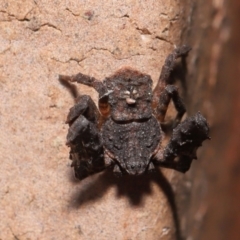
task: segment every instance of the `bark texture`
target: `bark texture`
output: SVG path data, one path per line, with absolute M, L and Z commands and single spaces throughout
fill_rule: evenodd
M 173 196 L 170 183 L 176 186 L 176 182 L 182 175 L 170 170 L 144 177 L 133 179 L 129 178 L 117 179 L 110 173 L 99 174 L 78 183 L 74 180 L 68 157 L 68 149 L 65 145 L 67 127 L 64 123 L 69 109 L 73 103 L 73 98 L 66 88 L 58 82 L 58 74 L 72 75 L 81 72 L 102 79 L 121 67 L 126 65 L 151 75 L 155 82 L 158 78 L 165 56 L 173 49 L 173 45 L 181 44 L 181 34 L 185 24 L 185 7 L 182 1 L 135 1 L 131 0 L 119 1 L 79 1 L 71 0 L 65 1 L 27 0 L 22 1 L 2 0 L 0 4 L 0 92 L 1 101 L 0 110 L 0 154 L 1 164 L 0 173 L 1 177 L 0 184 L 0 239 L 127 239 L 175 239 L 179 234 Z M 98 94 L 92 89 L 80 85 L 79 90 L 81 94 L 90 94 L 96 102 Z
M 239 239 L 240 233 L 240 196 L 239 192 L 240 186 L 240 116 L 240 46 L 239 48 L 240 36 L 239 26 L 240 18 L 240 2 L 237 0 L 217 0 L 212 1 L 204 0 L 197 0 L 188 2 L 189 10 L 188 27 L 185 32 L 184 36 L 191 44 L 193 48 L 193 52 L 190 56 L 188 65 L 189 75 L 186 86 L 188 86 L 186 99 L 188 99 L 188 108 L 192 113 L 198 108 L 207 118 L 211 127 L 211 131 L 210 135 L 213 140 L 204 143 L 204 147 L 199 152 L 200 161 L 197 161 L 193 166 L 184 184 L 184 181 L 180 183 L 181 187 L 178 188 L 180 199 L 179 205 L 181 220 L 181 227 L 185 237 L 189 240 L 201 240 L 210 239 L 212 240 Z

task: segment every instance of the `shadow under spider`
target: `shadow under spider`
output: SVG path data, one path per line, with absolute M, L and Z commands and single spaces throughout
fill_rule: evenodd
M 81 183 L 83 184 L 82 188 L 72 195 L 70 203 L 70 207 L 74 208 L 78 208 L 87 203 L 88 202 L 92 202 L 103 197 L 103 196 L 111 186 L 116 186 L 117 192 L 117 197 L 125 196 L 129 199 L 129 203 L 133 206 L 142 206 L 143 202 L 143 195 L 151 195 L 152 191 L 150 183 L 155 182 L 158 186 L 164 193 L 170 205 L 176 231 L 176 240 L 184 240 L 181 236 L 180 231 L 179 221 L 177 209 L 175 202 L 175 197 L 171 185 L 159 169 L 155 169 L 157 170 L 154 172 L 138 176 L 133 176 L 127 175 L 120 177 L 116 177 L 110 170 L 106 170 L 103 174 L 96 176 L 90 177 L 89 179 Z

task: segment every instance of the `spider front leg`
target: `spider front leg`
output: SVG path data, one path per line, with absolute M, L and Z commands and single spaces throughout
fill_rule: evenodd
M 171 138 L 168 144 L 162 152 L 157 153 L 154 157 L 153 162 L 157 165 L 163 167 L 174 169 L 181 172 L 186 172 L 190 168 L 192 160 L 197 159 L 196 150 L 201 146 L 203 141 L 207 139 L 210 139 L 209 134 L 209 127 L 207 122 L 205 118 L 199 112 L 193 116 L 188 118 L 181 123 L 175 128 L 173 129 L 173 133 Z
M 99 100 L 98 104 L 99 106 L 99 110 L 100 110 L 102 115 L 106 117 L 109 115 L 109 110 L 108 97 L 109 93 L 107 90 L 106 86 L 100 81 L 94 78 L 84 74 L 80 73 L 78 73 L 78 74 L 70 76 L 64 75 L 59 75 L 59 79 L 60 81 L 75 82 L 86 85 L 92 87 L 98 92 L 99 96 Z
M 92 87 L 99 93 L 99 97 L 102 97 L 107 91 L 105 87 L 102 82 L 98 80 L 93 77 L 91 77 L 87 75 L 80 73 L 78 73 L 78 74 L 70 76 L 64 75 L 59 75 L 59 78 L 62 82 L 62 80 L 71 82 L 75 82 L 79 83 Z
M 103 148 L 101 135 L 99 134 L 98 127 L 98 123 L 100 115 L 96 106 L 92 99 L 88 95 L 83 95 L 78 98 L 76 104 L 71 108 L 66 121 L 69 125 L 69 128 L 67 136 L 67 145 L 71 148 L 70 153 L 70 158 L 73 162 L 72 163 L 72 167 L 74 167 L 76 179 L 77 178 L 81 180 L 92 174 L 103 171 L 107 167 L 105 166 Z
M 166 59 L 160 75 L 159 80 L 155 89 L 154 88 L 153 101 L 153 106 L 155 110 L 155 114 L 157 118 L 160 122 L 163 122 L 165 117 L 168 106 L 171 99 L 172 99 L 176 109 L 178 113 L 175 120 L 175 126 L 179 123 L 186 110 L 182 100 L 181 99 L 179 95 L 177 87 L 176 86 L 167 84 L 169 83 L 170 75 L 174 68 L 175 62 L 177 58 L 186 56 L 191 49 L 191 48 L 185 45 L 182 45 L 184 46 L 175 49 Z

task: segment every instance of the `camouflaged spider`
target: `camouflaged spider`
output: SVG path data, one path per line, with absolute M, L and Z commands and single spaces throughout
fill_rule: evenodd
M 80 83 L 93 87 L 99 94 L 98 109 L 89 95 L 83 95 L 78 97 L 75 105 L 71 108 L 66 121 L 69 125 L 69 130 L 67 136 L 67 145 L 71 148 L 70 153 L 70 158 L 75 171 L 75 176 L 81 180 L 92 174 L 100 172 L 107 168 L 112 168 L 115 174 L 124 174 L 137 175 L 154 170 L 156 166 L 171 168 L 185 173 L 190 167 L 192 159 L 196 159 L 196 151 L 205 139 L 209 138 L 209 128 L 206 120 L 199 112 L 180 123 L 182 117 L 186 110 L 175 86 L 168 84 L 170 76 L 177 58 L 185 56 L 191 49 L 187 46 L 183 46 L 175 49 L 167 58 L 161 72 L 156 88 L 152 92 L 152 80 L 150 76 L 139 72 L 130 68 L 125 68 L 121 69 L 111 76 L 107 78 L 102 82 L 81 73 L 71 76 L 59 75 L 60 80 Z M 173 131 L 171 139 L 165 148 L 161 147 L 163 135 L 160 124 L 164 119 L 171 98 L 178 113 L 175 120 L 175 127 Z

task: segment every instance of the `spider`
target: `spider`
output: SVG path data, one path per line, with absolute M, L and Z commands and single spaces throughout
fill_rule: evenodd
M 205 139 L 209 139 L 209 127 L 207 121 L 199 112 L 192 116 L 181 122 L 182 117 L 186 111 L 185 107 L 180 97 L 176 86 L 169 84 L 170 75 L 173 70 L 176 58 L 185 57 L 192 48 L 184 45 L 175 49 L 166 59 L 164 64 L 157 84 L 154 90 L 152 90 L 152 80 L 150 76 L 128 67 L 123 68 L 101 81 L 81 73 L 71 76 L 60 75 L 58 80 L 81 83 L 94 88 L 99 93 L 98 108 L 89 95 L 82 95 L 77 98 L 74 106 L 70 109 L 66 122 L 69 126 L 67 137 L 67 144 L 70 148 L 70 157 L 75 173 L 76 178 L 81 180 L 91 175 L 102 171 L 110 167 L 116 175 L 121 175 L 125 174 L 134 175 L 139 175 L 153 170 L 159 166 L 174 169 L 183 173 L 190 169 L 192 159 L 197 159 L 196 151 Z M 169 143 L 164 147 L 161 145 L 164 135 L 161 124 L 164 120 L 170 100 L 172 100 L 177 111 L 175 123 Z

